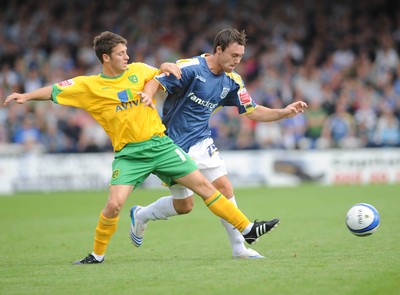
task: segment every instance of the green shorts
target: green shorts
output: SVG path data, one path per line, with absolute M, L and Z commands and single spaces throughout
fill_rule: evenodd
M 165 183 L 169 186 L 175 184 L 174 179 L 182 177 L 196 170 L 197 166 L 193 160 L 167 136 L 160 137 L 156 136 L 148 140 L 143 142 L 127 144 L 124 148 L 116 152 L 112 166 L 113 171 L 111 181 L 111 185 L 121 184 L 132 185 L 136 188 L 152 173 L 156 175 Z

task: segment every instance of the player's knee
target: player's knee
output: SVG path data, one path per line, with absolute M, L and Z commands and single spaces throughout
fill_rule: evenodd
M 178 214 L 187 214 L 191 212 L 193 208 L 194 204 L 193 196 L 183 199 L 174 199 L 174 203 L 173 201 L 174 207 L 175 209 Z
M 199 186 L 202 190 L 215 190 L 215 188 L 210 181 L 209 181 L 205 178 L 204 178 L 200 181 Z
M 225 177 L 221 177 L 213 181 L 213 183 L 212 183 L 215 188 L 228 198 L 232 197 L 234 193 L 233 192 L 233 188 L 229 180 Z
M 119 202 L 115 201 L 108 201 L 106 206 L 105 211 L 106 211 L 108 216 L 112 217 L 116 217 L 119 216 L 122 209 L 122 205 Z
M 232 197 L 233 195 L 233 190 L 232 186 L 228 183 L 229 184 L 218 185 L 220 186 L 215 186 L 218 191 L 219 191 L 228 198 Z

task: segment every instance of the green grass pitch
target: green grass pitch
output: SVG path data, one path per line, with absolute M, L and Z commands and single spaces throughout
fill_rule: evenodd
M 129 197 L 121 215 L 119 226 L 108 248 L 105 263 L 98 265 L 77 266 L 70 263 L 84 257 L 92 250 L 93 236 L 98 216 L 107 199 L 107 192 L 29 193 L 12 196 L 0 197 L 1 242 L 0 247 L 0 294 L 171 294 L 275 294 L 339 295 L 348 294 L 400 294 L 400 185 L 338 186 L 326 187 L 311 185 L 283 188 L 236 189 L 236 197 L 240 208 L 251 219 L 262 219 L 281 218 L 281 224 L 275 231 L 263 237 L 252 247 L 268 258 L 260 260 L 232 260 L 227 235 L 219 220 L 210 213 L 197 196 L 193 213 L 149 224 L 142 247 L 134 248 L 128 237 L 129 227 L 129 208 L 135 204 L 148 204 L 169 191 L 138 189 Z M 345 214 L 352 205 L 361 202 L 373 204 L 380 213 L 381 223 L 376 233 L 368 237 L 356 237 L 349 232 L 345 225 Z

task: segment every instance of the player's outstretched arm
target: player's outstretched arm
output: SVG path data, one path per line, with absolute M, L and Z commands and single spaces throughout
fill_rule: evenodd
M 305 102 L 301 101 L 297 101 L 290 104 L 282 109 L 273 109 L 269 108 L 259 105 L 256 108 L 252 113 L 247 115 L 248 118 L 255 121 L 264 122 L 270 122 L 279 120 L 285 118 L 289 118 L 294 116 L 300 113 L 303 113 L 308 106 Z
M 155 108 L 155 104 L 154 103 L 153 98 L 158 89 L 159 89 L 160 85 L 158 81 L 154 79 L 152 79 L 145 84 L 143 91 L 138 92 L 138 93 L 141 97 L 141 100 L 145 105 L 150 107 L 154 109 Z
M 13 101 L 14 99 L 17 103 L 22 104 L 26 102 L 26 101 L 33 100 L 41 101 L 46 100 L 51 100 L 52 86 L 45 86 L 47 87 L 40 88 L 32 91 L 28 93 L 13 93 L 7 96 L 3 103 L 4 106 L 7 106 L 9 102 Z
M 289 118 L 294 116 L 300 113 L 303 113 L 308 106 L 306 102 L 301 101 L 297 101 L 295 102 L 290 104 L 283 109 L 284 117 L 285 118 Z

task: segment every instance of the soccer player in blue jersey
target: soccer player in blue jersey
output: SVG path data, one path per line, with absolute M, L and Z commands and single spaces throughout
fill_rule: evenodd
M 176 61 L 182 72 L 180 80 L 173 76 L 159 75 L 146 84 L 141 96 L 144 103 L 154 108 L 154 96 L 160 85 L 168 94 L 164 103 L 162 119 L 167 128 L 167 134 L 185 151 L 194 159 L 203 175 L 236 206 L 233 188 L 227 176 L 226 168 L 212 139 L 209 124 L 210 117 L 218 108 L 226 106 L 236 106 L 240 115 L 246 115 L 249 119 L 262 122 L 269 122 L 291 117 L 304 111 L 308 104 L 302 101 L 297 101 L 281 109 L 272 109 L 259 105 L 252 100 L 251 96 L 247 91 L 240 75 L 234 72 L 235 67 L 239 64 L 245 52 L 246 38 L 245 31 L 241 32 L 235 29 L 226 29 L 219 32 L 215 38 L 213 53 Z M 135 206 L 131 208 L 131 217 L 136 225 L 131 233 L 132 241 L 135 246 L 140 246 L 142 242 L 144 231 L 149 220 L 160 220 L 176 215 L 191 212 L 193 205 L 193 192 L 179 184 L 170 187 L 172 195 L 160 198 L 155 202 L 145 207 Z M 228 234 L 233 258 L 265 258 L 253 249 L 245 247 L 242 235 L 228 222 L 221 220 Z

